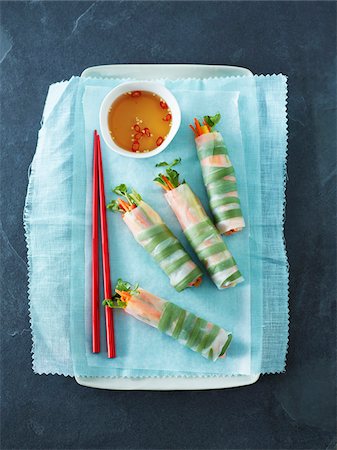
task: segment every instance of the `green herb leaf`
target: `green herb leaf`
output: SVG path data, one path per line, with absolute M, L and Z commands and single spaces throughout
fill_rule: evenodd
M 175 166 L 181 162 L 181 157 L 174 159 L 172 163 L 163 162 L 156 164 L 156 167 L 166 167 L 166 175 L 167 179 L 171 182 L 174 187 L 178 187 L 180 183 L 179 180 L 179 173 L 175 170 L 171 168 Z M 162 177 L 164 176 L 161 173 L 153 180 L 165 186 L 166 184 Z
M 174 187 L 178 187 L 179 185 L 179 174 L 176 170 L 169 168 L 166 170 L 167 176 L 170 181 Z
M 117 307 L 120 308 L 125 308 L 127 305 L 127 303 L 121 300 L 117 299 Z
M 121 184 L 117 186 L 112 191 L 118 195 L 126 196 L 127 194 L 128 189 L 126 185 L 125 184 Z
M 107 206 L 107 208 L 111 210 L 112 211 L 117 212 L 121 211 L 120 207 L 117 201 L 118 200 L 112 200 Z
M 156 164 L 156 167 L 164 167 L 166 166 L 173 167 L 181 162 L 181 158 L 180 157 L 175 159 L 174 159 L 172 163 L 170 164 L 164 161 Z
M 208 125 L 212 128 L 219 122 L 221 118 L 221 114 L 219 113 L 215 114 L 217 115 L 211 116 L 204 116 L 204 119 Z
M 137 293 L 139 288 L 139 284 L 138 283 L 133 286 L 128 282 L 123 280 L 120 277 L 117 281 L 115 289 L 120 291 L 124 291 L 128 292 L 132 295 L 136 294 Z M 117 294 L 113 297 L 116 298 L 120 298 L 119 294 L 115 293 Z
M 163 185 L 165 185 L 164 181 L 163 180 L 160 175 L 159 173 L 159 176 L 155 177 L 153 181 L 157 182 Z
M 174 159 L 174 161 L 169 165 L 172 167 L 176 165 L 180 164 L 181 160 L 181 157 Z
M 132 189 L 131 193 L 128 195 L 131 200 L 134 204 L 138 205 L 142 199 L 141 195 L 133 189 Z
M 128 293 L 131 289 L 131 284 L 129 282 L 125 281 L 120 278 L 117 281 L 115 289 L 122 291 L 127 291 Z
M 129 192 L 128 194 L 128 189 L 126 185 L 124 183 L 117 186 L 112 191 L 119 195 L 125 197 L 127 201 L 130 205 L 134 205 L 138 206 L 138 205 L 142 199 L 142 198 L 139 193 L 132 189 L 130 194 Z M 116 207 L 115 202 L 117 201 L 113 201 L 108 205 L 113 211 L 117 211 L 124 212 L 122 208 L 120 206 Z
M 117 309 L 118 308 L 125 308 L 127 305 L 127 303 L 120 300 L 121 299 L 117 299 L 111 298 L 113 299 L 104 299 L 102 303 L 103 306 L 108 306 L 108 307 Z

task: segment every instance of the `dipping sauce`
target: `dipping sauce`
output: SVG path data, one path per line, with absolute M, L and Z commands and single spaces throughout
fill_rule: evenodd
M 170 108 L 164 100 L 158 95 L 148 91 L 130 91 L 117 98 L 111 105 L 108 115 L 108 125 L 110 134 L 115 143 L 120 147 L 131 152 L 148 152 L 155 149 L 163 143 L 167 136 L 172 126 L 172 117 Z

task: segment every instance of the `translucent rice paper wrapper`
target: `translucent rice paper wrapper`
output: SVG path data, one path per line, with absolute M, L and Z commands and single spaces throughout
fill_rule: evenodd
M 227 233 L 233 231 L 240 231 L 245 225 L 242 213 L 237 187 L 235 172 L 228 155 L 228 151 L 224 142 L 222 135 L 218 132 L 212 132 L 201 135 L 195 139 L 196 147 L 202 170 L 203 177 L 209 199 L 211 210 L 215 219 L 216 226 L 221 234 Z
M 183 183 L 175 189 L 165 193 L 165 197 L 176 216 L 186 237 L 207 269 L 213 281 L 219 290 L 229 287 L 233 287 L 244 280 L 233 257 L 221 237 L 219 233 L 207 215 L 199 199 L 193 192 L 187 183 Z
M 232 334 L 212 323 L 207 321 L 184 309 L 168 301 L 162 299 L 144 290 L 139 288 L 137 292 L 131 295 L 131 296 L 124 311 L 137 319 L 155 328 L 169 336 L 175 339 L 181 344 L 198 353 L 205 358 L 214 361 L 224 356 L 229 345 L 232 339 Z
M 202 276 L 202 272 L 191 259 L 180 243 L 163 221 L 157 212 L 152 209 L 147 203 L 141 201 L 138 207 L 123 215 L 123 219 L 138 243 L 152 256 L 169 278 L 171 285 L 179 292 L 190 286 L 198 277 Z

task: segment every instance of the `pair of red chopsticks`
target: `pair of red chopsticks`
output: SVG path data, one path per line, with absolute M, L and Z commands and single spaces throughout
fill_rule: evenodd
M 93 353 L 100 353 L 100 311 L 99 278 L 99 220 L 98 211 L 100 211 L 101 237 L 102 243 L 103 272 L 104 292 L 104 299 L 112 299 L 112 290 L 111 283 L 107 226 L 103 170 L 100 137 L 95 129 L 94 134 L 93 163 L 93 186 L 92 209 L 92 349 Z M 115 348 L 113 312 L 111 308 L 105 306 L 105 319 L 106 337 L 108 358 L 112 358 L 116 357 Z

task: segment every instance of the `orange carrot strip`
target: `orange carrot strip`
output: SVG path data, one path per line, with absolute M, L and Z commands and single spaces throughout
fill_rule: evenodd
M 123 291 L 121 291 L 117 289 L 115 289 L 115 292 L 119 294 L 121 297 L 123 295 Z
M 198 137 L 198 134 L 195 128 L 190 124 L 189 126 L 193 131 L 196 137 Z
M 170 189 L 166 186 L 161 183 L 157 182 L 158 185 L 162 187 L 165 191 L 169 191 Z
M 165 182 L 171 191 L 171 189 L 174 189 L 174 187 L 170 181 L 163 175 L 162 174 L 162 178 Z
M 123 204 L 122 205 L 122 200 L 118 198 L 117 200 L 119 205 L 123 210 L 124 212 L 125 210 L 125 208 Z
M 241 230 L 239 229 L 241 228 L 237 228 L 230 230 L 226 232 L 225 231 L 225 235 L 230 235 L 235 233 Z
M 131 210 L 130 206 L 123 200 L 119 198 L 118 201 L 121 207 L 127 212 Z
M 199 136 L 202 134 L 201 127 L 199 122 L 195 117 L 194 119 L 195 125 Z
M 120 207 L 126 212 L 125 206 L 123 204 L 121 199 L 119 199 L 117 200 Z
M 121 291 L 117 289 L 115 289 L 115 292 L 119 294 L 121 296 L 122 300 L 124 300 L 128 301 L 128 300 L 131 296 L 128 292 L 124 291 Z
M 197 287 L 201 284 L 202 280 L 202 278 L 200 275 L 198 278 L 188 285 L 192 286 Z
M 123 200 L 123 205 L 124 203 L 128 211 L 131 211 L 131 207 L 130 206 L 127 202 Z

